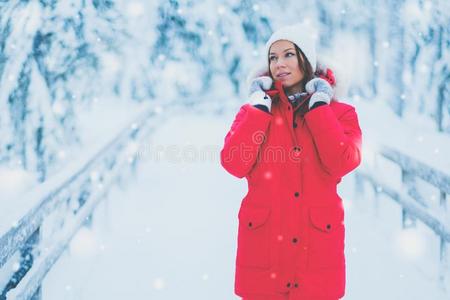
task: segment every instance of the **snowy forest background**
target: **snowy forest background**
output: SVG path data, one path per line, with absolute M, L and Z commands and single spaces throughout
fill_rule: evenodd
M 327 59 L 340 71 L 338 79 L 345 88 L 347 98 L 385 102 L 399 118 L 411 114 L 426 120 L 427 127 L 446 133 L 450 133 L 450 13 L 450 1 L 395 0 L 373 1 L 252 1 L 192 1 L 64 0 L 32 0 L 28 1 L 0 1 L 0 164 L 9 170 L 28 170 L 39 181 L 43 181 L 68 160 L 83 145 L 78 131 L 84 112 L 98 102 L 106 107 L 118 105 L 122 102 L 172 102 L 192 106 L 207 102 L 225 107 L 241 102 L 246 95 L 245 79 L 271 32 L 282 25 L 305 20 L 317 25 L 320 31 L 319 58 Z M 98 121 L 102 121 L 102 109 L 98 109 Z M 228 98 L 230 102 L 224 103 L 223 98 Z M 216 94 L 224 96 L 220 100 Z
M 363 133 L 363 162 L 352 176 L 346 176 L 339 186 L 346 213 L 346 256 L 348 260 L 348 286 L 346 299 L 447 299 L 450 292 L 449 196 L 450 98 L 450 1 L 400 0 L 326 0 L 322 1 L 266 0 L 191 1 L 185 0 L 0 0 L 0 300 L 32 292 L 43 293 L 43 299 L 231 299 L 233 290 L 234 254 L 238 209 L 247 184 L 229 175 L 221 168 L 217 156 L 235 113 L 247 100 L 247 78 L 250 70 L 264 59 L 261 52 L 270 34 L 281 26 L 303 21 L 318 29 L 318 59 L 336 73 L 338 99 L 355 106 Z M 395 201 L 383 194 L 384 186 L 404 194 L 406 202 Z M 363 173 L 377 181 L 372 191 L 358 179 Z M 401 155 L 390 159 L 378 154 L 386 147 Z M 149 159 L 153 145 L 165 160 Z M 214 157 L 206 165 L 198 154 Z M 43 290 L 26 285 L 36 279 Z M 418 222 L 409 214 L 418 211 Z M 185 157 L 174 159 L 181 149 Z M 177 220 L 168 226 L 168 219 Z

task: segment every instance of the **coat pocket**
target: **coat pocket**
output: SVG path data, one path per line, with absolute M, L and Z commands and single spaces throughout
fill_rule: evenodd
M 344 257 L 345 239 L 344 212 L 342 206 L 313 206 L 309 208 L 309 226 L 308 230 L 309 234 L 308 257 L 308 269 L 316 269 L 339 268 L 345 266 L 345 255 Z
M 244 267 L 265 268 L 269 268 L 270 256 L 270 243 L 269 239 L 270 233 L 269 218 L 270 212 L 270 208 L 262 207 L 245 207 L 245 206 L 240 209 L 238 217 L 239 221 L 237 254 L 236 264 Z

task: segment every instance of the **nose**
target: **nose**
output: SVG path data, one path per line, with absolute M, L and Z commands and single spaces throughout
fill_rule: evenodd
M 282 59 L 278 59 L 275 63 L 275 68 L 278 69 L 286 67 L 285 61 Z
M 277 68 L 284 67 L 286 66 L 285 59 L 284 57 L 279 57 L 276 61 L 275 63 Z

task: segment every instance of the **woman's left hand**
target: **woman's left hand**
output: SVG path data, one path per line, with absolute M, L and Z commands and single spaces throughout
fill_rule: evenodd
M 333 89 L 329 83 L 325 80 L 321 78 L 315 78 L 306 83 L 305 90 L 312 95 L 309 102 L 309 108 L 311 108 L 315 103 L 320 102 L 324 102 L 328 104 L 330 103 L 331 99 L 333 96 Z

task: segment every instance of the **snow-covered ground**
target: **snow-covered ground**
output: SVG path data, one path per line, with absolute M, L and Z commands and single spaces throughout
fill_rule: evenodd
M 235 242 L 237 231 L 237 214 L 241 200 L 247 191 L 245 180 L 236 179 L 224 171 L 219 164 L 219 152 L 225 135 L 234 117 L 233 111 L 225 116 L 185 113 L 173 114 L 143 146 L 141 153 L 141 163 L 135 178 L 130 178 L 126 186 L 116 187 L 107 200 L 101 203 L 96 210 L 91 228 L 84 228 L 75 236 L 70 246 L 48 275 L 43 284 L 43 299 L 55 300 L 64 299 L 91 300 L 96 299 L 238 299 L 233 293 Z M 338 188 L 345 202 L 346 218 L 347 289 L 345 299 L 386 300 L 406 299 L 411 300 L 433 299 L 438 300 L 450 298 L 437 284 L 437 254 L 432 234 L 420 226 L 417 230 L 400 231 L 400 208 L 389 199 L 379 198 L 378 213 L 374 213 L 375 200 L 367 189 L 364 197 L 354 195 L 353 176 L 347 176 Z M 359 112 L 361 116 L 371 115 L 365 106 L 361 106 Z M 361 123 L 368 126 L 373 125 L 370 120 Z

